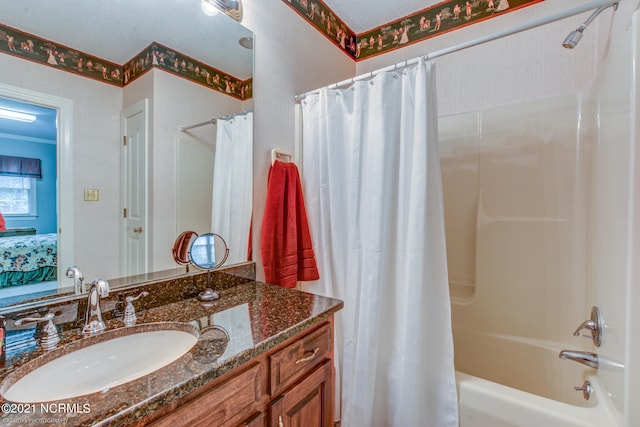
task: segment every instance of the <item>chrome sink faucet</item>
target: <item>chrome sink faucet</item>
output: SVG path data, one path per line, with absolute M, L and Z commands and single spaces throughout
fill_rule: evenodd
M 579 351 L 563 350 L 559 353 L 559 357 L 565 361 L 566 359 L 575 361 L 592 368 L 599 369 L 599 356 L 596 354 L 591 352 Z
M 108 282 L 102 279 L 96 279 L 91 283 L 88 293 L 87 306 L 85 316 L 85 324 L 82 331 L 82 335 L 94 335 L 102 332 L 107 329 L 102 317 L 100 302 L 100 297 L 107 297 L 110 291 Z
M 83 285 L 84 276 L 77 266 L 72 265 L 67 268 L 66 273 L 66 277 L 73 279 L 74 283 L 75 294 L 81 294 L 85 292 Z

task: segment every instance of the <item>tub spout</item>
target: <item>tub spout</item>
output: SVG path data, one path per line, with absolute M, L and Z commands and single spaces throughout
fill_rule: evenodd
M 566 350 L 562 350 L 559 354 L 560 359 L 567 359 L 575 361 L 592 368 L 598 369 L 599 365 L 599 358 L 597 354 L 589 352 L 577 351 Z

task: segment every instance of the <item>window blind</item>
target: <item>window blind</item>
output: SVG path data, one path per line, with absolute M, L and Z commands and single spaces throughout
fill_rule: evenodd
M 10 156 L 0 155 L 0 175 L 11 176 L 27 177 L 40 179 L 42 178 L 41 167 L 41 159 Z

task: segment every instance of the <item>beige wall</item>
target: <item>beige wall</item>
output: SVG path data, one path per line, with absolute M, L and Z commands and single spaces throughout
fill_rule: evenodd
M 102 83 L 0 53 L 1 83 L 71 100 L 73 104 L 73 126 L 72 131 L 74 182 L 74 263 L 80 266 L 87 277 L 115 277 L 119 275 L 119 239 L 112 236 L 118 236 L 119 210 L 119 151 L 120 113 L 122 106 L 122 89 Z M 100 198 L 99 202 L 84 202 L 83 197 L 83 188 L 99 189 Z

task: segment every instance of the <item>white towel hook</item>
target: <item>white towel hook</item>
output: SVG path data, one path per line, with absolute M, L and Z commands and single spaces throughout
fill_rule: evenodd
M 293 162 L 293 155 L 289 152 L 283 149 L 279 148 L 275 148 L 271 150 L 271 162 L 272 166 L 274 164 L 276 160 L 284 162 Z

